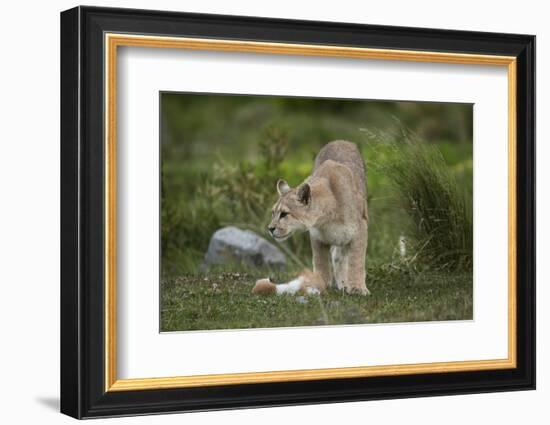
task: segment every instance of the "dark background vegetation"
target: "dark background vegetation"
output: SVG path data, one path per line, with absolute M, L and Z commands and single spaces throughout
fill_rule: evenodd
M 161 98 L 161 281 L 161 330 L 205 329 L 426 320 L 469 319 L 472 313 L 472 106 L 463 104 L 369 101 L 300 98 L 162 93 Z M 319 299 L 301 304 L 287 297 L 259 299 L 248 294 L 255 279 L 273 271 L 245 269 L 241 267 L 204 271 L 200 268 L 211 236 L 220 226 L 231 225 L 252 230 L 269 239 L 266 230 L 271 207 L 277 198 L 275 185 L 278 178 L 284 178 L 295 187 L 311 173 L 314 156 L 323 145 L 334 139 L 348 139 L 359 146 L 367 165 L 369 214 L 368 283 L 372 297 L 343 297 L 338 293 L 330 293 Z M 289 269 L 275 276 L 283 281 L 312 263 L 308 234 L 301 234 L 278 246 L 286 253 Z

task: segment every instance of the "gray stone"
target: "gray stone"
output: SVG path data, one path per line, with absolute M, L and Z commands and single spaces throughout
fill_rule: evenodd
M 283 269 L 286 265 L 286 257 L 277 247 L 255 233 L 249 230 L 242 230 L 232 226 L 219 229 L 212 235 L 207 252 L 204 259 L 203 267 L 207 268 L 213 265 L 245 265 L 253 267 L 267 267 L 277 269 Z

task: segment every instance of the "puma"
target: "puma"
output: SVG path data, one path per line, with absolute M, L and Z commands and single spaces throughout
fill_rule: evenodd
M 367 209 L 365 165 L 360 152 L 356 145 L 347 141 L 333 141 L 324 146 L 316 156 L 312 174 L 305 181 L 295 188 L 291 188 L 285 180 L 279 180 L 276 186 L 279 197 L 272 209 L 272 219 L 268 226 L 269 232 L 276 241 L 281 242 L 298 232 L 305 231 L 309 232 L 313 257 L 313 272 L 318 273 L 323 281 L 349 293 L 369 294 L 366 284 L 365 262 L 368 239 L 368 213 Z

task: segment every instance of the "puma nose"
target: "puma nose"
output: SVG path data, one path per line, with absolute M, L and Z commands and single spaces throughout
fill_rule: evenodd
M 275 230 L 275 227 L 269 226 L 268 225 L 268 229 L 271 234 L 273 234 Z

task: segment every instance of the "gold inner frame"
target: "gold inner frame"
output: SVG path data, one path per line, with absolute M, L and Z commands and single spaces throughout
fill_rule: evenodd
M 517 363 L 516 354 L 516 255 L 517 249 L 516 214 L 516 57 L 504 56 L 383 49 L 244 41 L 153 36 L 105 33 L 105 44 L 105 214 L 105 391 L 120 391 L 260 383 L 398 375 L 490 370 L 515 368 Z M 125 46 L 275 54 L 403 61 L 502 66 L 507 67 L 508 77 L 508 357 L 504 359 L 463 361 L 315 369 L 165 377 L 161 378 L 117 379 L 116 366 L 117 359 L 116 345 L 116 263 L 116 207 L 116 183 L 117 51 L 118 46 Z

